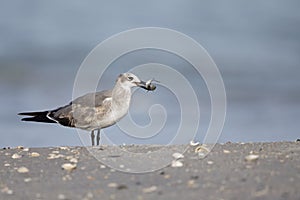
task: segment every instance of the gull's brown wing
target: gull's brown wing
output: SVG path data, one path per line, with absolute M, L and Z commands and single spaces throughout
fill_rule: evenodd
M 47 116 L 50 119 L 64 126 L 73 127 L 83 128 L 84 129 L 89 127 L 89 125 L 95 118 L 96 109 L 98 109 L 102 106 L 105 99 L 111 98 L 111 91 L 108 90 L 94 93 L 89 93 L 83 96 L 79 97 L 67 105 L 51 111 L 50 110 Z

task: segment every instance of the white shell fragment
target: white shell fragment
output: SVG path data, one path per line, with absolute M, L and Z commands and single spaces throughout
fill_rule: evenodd
M 113 188 L 114 188 L 118 187 L 118 184 L 114 182 L 112 182 L 108 184 L 108 187 Z
M 207 161 L 207 164 L 211 165 L 215 163 L 212 161 Z
M 259 156 L 260 155 L 251 154 L 249 156 L 248 154 L 245 158 L 245 160 L 249 162 L 258 160 Z
M 18 159 L 22 157 L 22 156 L 16 153 L 12 155 L 13 160 L 14 159 Z
M 66 163 L 61 166 L 62 168 L 63 169 L 69 171 L 75 170 L 74 169 L 78 166 L 76 164 Z
M 199 142 L 196 142 L 192 140 L 191 142 L 190 140 L 190 146 L 196 146 L 200 144 Z
M 29 172 L 28 168 L 24 167 L 21 167 L 16 170 L 20 173 L 28 173 Z
M 71 158 L 69 161 L 73 163 L 78 163 L 78 159 L 76 158 Z
M 106 166 L 104 165 L 100 165 L 101 170 L 102 169 L 106 168 Z
M 205 156 L 208 155 L 202 152 L 198 152 L 198 156 L 201 158 L 205 158 Z
M 56 154 L 50 153 L 47 158 L 48 159 L 53 159 L 60 158 L 64 158 L 65 156 L 61 154 Z
M 196 148 L 195 149 L 196 154 L 197 153 L 202 152 L 209 152 L 210 150 L 206 147 L 203 145 L 201 145 Z
M 149 193 L 153 192 L 157 190 L 157 186 L 150 186 L 152 187 L 145 188 L 143 189 L 143 193 Z
M 224 148 L 223 153 L 227 154 L 231 153 L 229 150 L 225 150 Z
M 183 163 L 181 161 L 177 160 L 173 160 L 171 164 L 171 167 L 183 167 Z
M 39 157 L 40 155 L 40 154 L 36 152 L 33 152 L 29 155 L 32 157 Z
M 24 181 L 25 182 L 27 183 L 32 181 L 32 179 L 30 178 L 25 178 Z
M 67 147 L 62 146 L 58 148 L 61 150 L 69 150 L 69 148 Z
M 59 200 L 63 200 L 67 199 L 65 195 L 63 194 L 59 194 L 58 197 Z
M 2 191 L 0 192 L 5 193 L 9 195 L 12 195 L 14 193 L 13 190 L 12 190 L 7 187 L 5 187 L 0 190 Z
M 205 145 L 200 145 L 196 147 L 194 151 L 196 151 L 194 152 L 199 154 L 197 155 L 201 158 L 204 158 L 210 151 Z
M 177 153 L 173 153 L 172 156 L 176 159 L 180 159 L 184 158 L 184 155 L 180 153 L 176 152 Z

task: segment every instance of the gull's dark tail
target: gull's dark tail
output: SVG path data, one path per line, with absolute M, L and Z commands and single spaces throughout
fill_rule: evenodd
M 56 123 L 56 121 L 49 119 L 47 116 L 49 112 L 50 111 L 43 111 L 39 112 L 30 112 L 18 113 L 18 115 L 20 115 L 31 116 L 29 117 L 22 118 L 22 121 L 31 121 L 35 122 L 52 123 Z

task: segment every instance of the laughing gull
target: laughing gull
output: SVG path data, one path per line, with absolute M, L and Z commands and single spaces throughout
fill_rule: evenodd
M 131 88 L 137 86 L 145 89 L 146 90 L 155 90 L 156 86 L 151 83 L 152 79 L 146 82 L 142 81 L 135 75 L 131 73 L 123 73 L 118 76 L 114 88 L 111 90 L 106 90 L 94 93 L 89 93 L 74 100 L 67 105 L 60 107 L 56 109 L 38 112 L 29 112 L 19 113 L 19 115 L 26 115 L 31 117 L 22 118 L 22 121 L 28 121 L 50 123 L 57 123 L 64 126 L 79 128 L 84 130 L 91 131 L 91 136 L 92 146 L 94 146 L 95 131 L 97 131 L 97 145 L 99 145 L 100 137 L 100 130 L 115 124 L 117 122 L 127 114 L 130 105 L 131 97 Z

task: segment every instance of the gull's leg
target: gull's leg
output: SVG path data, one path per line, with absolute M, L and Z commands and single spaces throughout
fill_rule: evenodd
M 96 137 L 97 141 L 97 146 L 99 146 L 100 140 L 100 130 L 102 129 L 98 129 L 97 132 L 97 139 Z
M 94 139 L 95 137 L 94 130 L 91 131 L 91 136 L 92 146 L 94 146 Z

